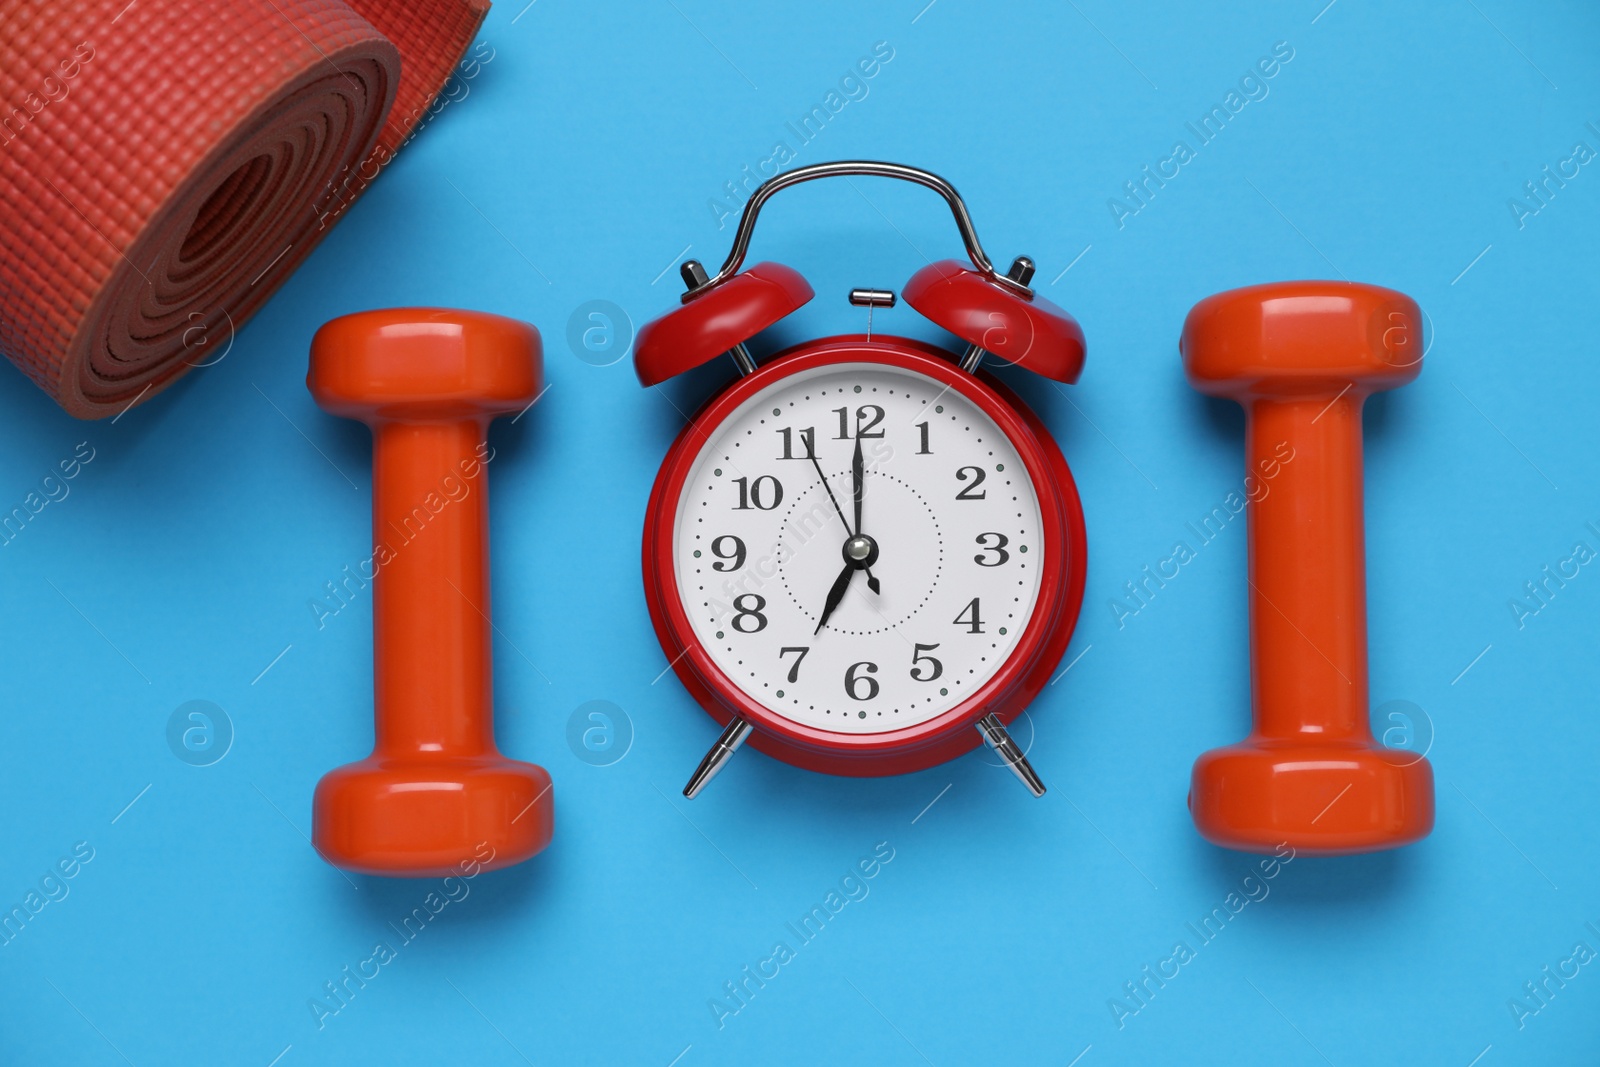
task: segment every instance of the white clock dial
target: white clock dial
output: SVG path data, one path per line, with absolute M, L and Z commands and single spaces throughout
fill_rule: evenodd
M 847 733 L 875 733 L 915 726 L 955 707 L 983 686 L 1014 652 L 1038 601 L 1043 529 L 1038 494 L 1015 447 L 990 417 L 955 388 L 911 370 L 864 362 L 820 366 L 779 379 L 747 400 L 710 433 L 695 459 L 678 504 L 674 546 L 677 591 L 701 645 L 729 680 L 772 712 L 809 727 Z M 868 571 L 851 567 L 843 550 L 858 532 L 875 546 Z M 855 530 L 852 461 L 859 441 L 864 465 L 861 529 Z M 817 632 L 830 592 L 847 569 L 851 570 L 842 599 Z

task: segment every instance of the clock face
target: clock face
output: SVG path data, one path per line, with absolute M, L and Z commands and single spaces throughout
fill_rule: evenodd
M 958 388 L 910 369 L 870 361 L 819 365 L 774 380 L 709 429 L 689 469 L 677 505 L 672 547 L 677 592 L 698 642 L 723 675 L 755 702 L 794 723 L 830 732 L 867 734 L 914 727 L 948 712 L 978 691 L 1014 653 L 1039 600 L 1041 563 L 1047 557 L 1038 492 L 1016 448 L 996 422 Z M 855 459 L 860 449 L 861 518 L 856 526 Z

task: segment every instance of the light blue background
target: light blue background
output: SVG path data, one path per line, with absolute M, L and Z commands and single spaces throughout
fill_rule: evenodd
M 679 1063 L 1428 1064 L 1594 1062 L 1600 1037 L 1600 967 L 1588 965 L 1520 1028 L 1506 1003 L 1583 941 L 1600 950 L 1596 791 L 1599 579 L 1587 566 L 1519 629 L 1508 602 L 1581 541 L 1600 549 L 1600 366 L 1595 359 L 1600 171 L 1591 163 L 1520 229 L 1506 202 L 1581 140 L 1600 150 L 1600 15 L 1588 4 L 1461 0 L 1396 9 L 1368 0 L 1236 6 L 949 0 L 769 5 L 505 0 L 481 32 L 494 57 L 394 164 L 216 364 L 114 423 L 75 424 L 15 372 L 0 376 L 0 507 L 10 510 L 83 440 L 97 457 L 0 555 L 4 604 L 0 904 L 11 907 L 79 840 L 96 856 L 0 955 L 0 1063 L 15 1064 Z M 637 555 L 646 494 L 670 439 L 729 368 L 643 391 L 625 361 L 597 368 L 567 347 L 567 319 L 585 300 L 613 300 L 639 325 L 676 304 L 680 250 L 716 264 L 728 245 L 708 203 L 881 40 L 895 55 L 795 161 L 874 156 L 928 167 L 958 185 L 994 258 L 1035 257 L 1040 290 L 1081 319 L 1091 352 L 1082 382 L 1063 391 L 1008 373 L 1054 431 L 1078 478 L 1090 529 L 1090 576 L 1070 672 L 1034 704 L 1032 759 L 1053 789 L 1038 802 L 979 754 L 903 779 L 847 781 L 804 773 L 747 751 L 692 805 L 677 792 L 717 730 L 664 669 L 641 596 Z M 1245 733 L 1248 707 L 1243 525 L 1234 525 L 1120 630 L 1108 602 L 1242 479 L 1242 417 L 1188 389 L 1175 350 L 1183 314 L 1205 294 L 1258 281 L 1342 275 L 1407 291 L 1430 313 L 1432 346 L 1420 381 L 1369 406 L 1367 483 L 1372 699 L 1417 704 L 1414 745 L 1433 735 L 1439 822 L 1431 838 L 1398 854 L 1293 862 L 1208 946 L 1187 930 L 1238 885 L 1253 859 L 1201 841 L 1183 802 L 1194 757 Z M 494 430 L 493 531 L 499 741 L 553 772 L 558 812 L 555 844 L 522 868 L 482 877 L 319 1031 L 307 1002 L 421 902 L 430 884 L 341 876 L 307 845 L 314 782 L 371 745 L 370 599 L 359 599 L 318 631 L 307 603 L 369 544 L 367 432 L 316 410 L 303 385 L 308 341 L 320 322 L 347 311 L 410 303 L 470 307 L 527 318 L 544 331 L 550 391 L 526 419 Z M 758 350 L 864 326 L 849 286 L 900 286 L 925 259 L 960 254 L 947 213 L 927 192 L 864 180 L 786 193 L 767 214 L 753 253 L 805 271 L 820 298 L 757 344 Z M 707 1006 L 880 841 L 896 858 L 723 1029 Z M 1295 58 L 1121 230 L 1106 201 L 1159 158 L 1279 40 Z M 237 734 L 225 759 L 196 769 L 168 750 L 167 717 L 193 698 L 223 706 Z M 589 700 L 613 701 L 632 721 L 632 750 L 608 768 L 583 763 L 566 743 L 567 717 Z M 1107 1003 L 1182 938 L 1198 956 L 1119 1029 Z M 903 306 L 877 318 L 876 328 L 943 337 Z

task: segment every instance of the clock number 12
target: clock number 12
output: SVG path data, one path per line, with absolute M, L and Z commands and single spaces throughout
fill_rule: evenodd
M 885 416 L 885 409 L 876 405 L 864 405 L 856 409 L 856 438 L 885 438 L 885 430 L 874 430 L 883 420 Z M 851 437 L 848 424 L 849 407 L 832 409 L 839 419 L 839 433 L 835 439 L 840 440 L 847 440 Z

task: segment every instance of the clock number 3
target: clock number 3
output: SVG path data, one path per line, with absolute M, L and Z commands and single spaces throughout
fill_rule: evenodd
M 973 556 L 974 560 L 978 565 L 986 567 L 997 567 L 1006 563 L 1011 556 L 1005 546 L 1009 543 L 1006 535 L 996 532 L 978 534 L 974 542 L 983 549 L 983 553 Z M 989 543 L 990 539 L 994 539 L 994 544 Z M 989 559 L 991 552 L 995 558 Z

